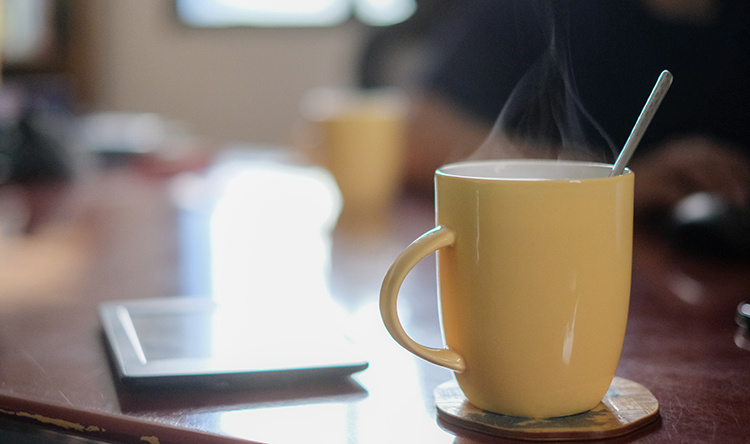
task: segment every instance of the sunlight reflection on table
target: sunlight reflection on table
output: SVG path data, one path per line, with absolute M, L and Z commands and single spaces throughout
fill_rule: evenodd
M 244 408 L 220 413 L 217 419 L 223 432 L 229 435 L 255 440 L 276 442 L 376 443 L 401 441 L 452 442 L 455 437 L 436 426 L 434 406 L 425 405 L 414 358 L 402 349 L 389 337 L 382 324 L 376 302 L 365 305 L 353 314 L 346 314 L 330 297 L 328 282 L 330 274 L 331 236 L 342 207 L 341 197 L 335 182 L 328 172 L 320 168 L 260 161 L 249 161 L 214 167 L 207 179 L 216 198 L 210 221 L 211 289 L 214 299 L 232 308 L 226 315 L 247 324 L 264 325 L 272 332 L 281 323 L 302 337 L 314 329 L 342 328 L 353 341 L 371 367 L 353 377 L 367 392 L 367 397 L 354 399 L 344 396 L 287 401 L 276 406 Z M 225 332 L 217 331 L 214 347 L 229 347 L 238 340 L 236 329 L 227 328 Z M 410 440 L 404 434 L 414 433 Z M 377 301 L 377 295 L 373 294 L 371 300 Z
M 357 345 L 370 363 L 370 367 L 353 377 L 369 392 L 365 399 L 350 402 L 333 400 L 257 409 L 245 409 L 221 413 L 218 420 L 222 431 L 232 436 L 268 442 L 283 443 L 315 442 L 326 443 L 361 443 L 408 442 L 452 443 L 456 437 L 436 426 L 434 406 L 425 405 L 420 392 L 421 388 L 415 359 L 398 346 L 388 335 L 381 323 L 377 303 L 365 307 L 351 319 L 352 335 Z
M 305 295 L 299 299 L 317 298 L 328 292 L 325 279 L 330 261 L 331 233 L 341 209 L 341 197 L 332 178 L 324 171 L 317 168 L 258 163 L 238 171 L 218 168 L 214 173 L 225 179 L 221 194 L 214 208 L 210 223 L 211 249 L 211 268 L 213 295 L 219 301 L 244 296 L 252 298 L 254 303 L 274 300 L 273 296 L 293 297 Z

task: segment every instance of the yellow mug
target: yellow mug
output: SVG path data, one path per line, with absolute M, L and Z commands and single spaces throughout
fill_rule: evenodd
M 322 163 L 334 176 L 344 198 L 344 211 L 348 213 L 359 213 L 367 216 L 384 213 L 394 200 L 400 190 L 404 168 L 405 126 L 406 111 L 408 105 L 406 97 L 400 90 L 390 89 L 363 91 L 328 89 L 313 90 L 304 100 L 303 111 L 308 121 L 317 128 L 320 139 L 320 155 Z
M 570 415 L 590 410 L 601 401 L 613 379 L 622 348 L 627 320 L 631 278 L 634 175 L 628 170 L 621 176 L 609 177 L 612 165 L 573 161 L 539 160 L 464 161 L 440 167 L 435 174 L 437 227 L 418 238 L 399 255 L 385 277 L 381 290 L 380 309 L 386 328 L 398 343 L 419 357 L 455 371 L 456 380 L 469 401 L 477 407 L 500 414 L 540 418 Z M 427 348 L 413 341 L 405 332 L 397 315 L 397 298 L 401 284 L 412 268 L 431 252 L 437 252 L 440 310 L 446 349 Z

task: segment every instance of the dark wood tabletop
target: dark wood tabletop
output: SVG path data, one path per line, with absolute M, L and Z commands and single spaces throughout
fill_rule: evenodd
M 392 260 L 408 243 L 434 225 L 433 205 L 427 197 L 403 196 L 388 213 L 362 218 L 344 211 L 327 244 L 326 282 L 331 298 L 348 317 L 351 335 L 369 362 L 369 368 L 351 378 L 325 382 L 236 389 L 131 390 L 119 384 L 105 345 L 97 310 L 101 302 L 114 300 L 177 297 L 208 288 L 203 280 L 200 239 L 206 239 L 210 206 L 190 205 L 204 200 L 208 174 L 200 171 L 178 176 L 157 174 L 136 163 L 93 170 L 66 183 L 0 187 L 0 221 L 4 230 L 0 245 L 0 437 L 33 436 L 28 442 L 65 442 L 60 436 L 78 437 L 72 442 L 173 443 L 205 442 L 334 443 L 478 443 L 505 441 L 438 421 L 433 395 L 434 388 L 452 378 L 450 372 L 414 358 L 387 335 L 380 319 L 377 302 L 381 280 Z M 610 442 L 669 443 L 750 443 L 750 352 L 737 346 L 735 313 L 738 302 L 750 298 L 750 266 L 746 263 L 676 252 L 656 231 L 638 228 L 635 238 L 631 308 L 624 348 L 617 375 L 640 383 L 652 392 L 660 404 L 660 421 Z M 440 347 L 434 258 L 427 258 L 408 276 L 401 293 L 400 310 L 406 329 L 418 342 Z M 236 170 L 248 167 L 248 161 L 228 161 Z M 294 280 L 295 268 L 285 272 Z

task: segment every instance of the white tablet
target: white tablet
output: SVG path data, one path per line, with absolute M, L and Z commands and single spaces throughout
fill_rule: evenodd
M 103 303 L 100 307 L 100 316 L 105 335 L 122 381 L 126 386 L 145 387 L 185 385 L 215 388 L 294 383 L 344 377 L 367 368 L 368 363 L 360 357 L 352 342 L 340 332 L 334 331 L 329 323 L 317 328 L 267 318 L 262 315 L 246 316 L 242 311 L 248 309 L 218 304 L 212 299 L 184 297 L 134 300 Z

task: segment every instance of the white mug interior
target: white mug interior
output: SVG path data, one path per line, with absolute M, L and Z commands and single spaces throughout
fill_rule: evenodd
M 507 159 L 503 160 L 488 160 L 459 162 L 441 166 L 435 174 L 456 177 L 495 180 L 523 180 L 527 181 L 542 180 L 573 180 L 607 178 L 611 174 L 613 166 L 611 164 L 591 162 L 538 159 Z M 626 170 L 624 174 L 630 174 L 630 170 Z

